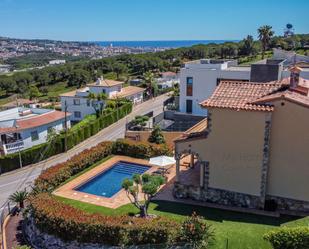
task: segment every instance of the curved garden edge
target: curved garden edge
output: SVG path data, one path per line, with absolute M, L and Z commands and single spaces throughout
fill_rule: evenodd
M 124 140 L 120 140 L 114 143 L 108 142 L 101 143 L 97 146 L 92 148 L 77 155 L 65 163 L 60 164 L 48 169 L 36 180 L 35 189 L 35 195 L 48 195 L 50 194 L 41 192 L 51 192 L 66 180 L 84 170 L 103 158 L 104 158 L 111 154 L 119 154 L 137 157 L 147 157 L 158 154 L 170 153 L 167 149 L 161 146 L 153 145 L 145 143 L 132 143 Z M 74 231 L 75 236 L 79 236 L 86 226 L 85 223 L 81 223 L 81 226 L 75 226 L 73 221 L 72 226 L 79 231 Z M 129 229 L 132 236 L 142 237 L 143 231 L 138 231 L 138 229 Z M 96 224 L 90 226 L 90 234 L 85 237 L 89 238 L 95 234 L 98 227 Z M 58 231 L 62 223 L 57 220 L 56 221 L 52 220 L 52 226 L 55 227 L 54 231 Z M 122 236 L 122 241 L 113 244 L 120 244 L 129 243 L 126 237 Z M 63 208 L 58 208 L 56 214 L 56 218 L 59 218 L 59 210 L 63 211 Z M 72 236 L 71 241 L 75 241 L 85 242 L 80 239 L 73 238 Z M 104 237 L 110 238 L 117 237 L 113 234 Z M 162 236 L 160 236 L 160 240 L 156 240 L 162 242 Z M 156 241 L 151 240 L 152 244 L 156 243 Z M 145 244 L 145 241 L 141 241 L 140 244 Z M 65 230 L 71 232 L 71 228 Z M 48 205 L 49 208 L 55 205 Z M 102 244 L 107 244 L 104 240 Z M 120 229 L 116 230 L 119 234 Z M 262 247 L 266 249 L 271 247 Z

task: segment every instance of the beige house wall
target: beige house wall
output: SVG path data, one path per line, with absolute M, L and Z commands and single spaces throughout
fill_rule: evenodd
M 259 196 L 261 183 L 261 173 L 263 157 L 264 136 L 265 122 L 267 113 L 263 112 L 235 111 L 224 109 L 211 109 L 210 133 L 206 139 L 194 140 L 183 143 L 177 143 L 177 151 L 180 152 L 191 147 L 191 150 L 198 153 L 201 160 L 209 162 L 209 187 L 232 191 Z
M 309 201 L 309 109 L 305 107 L 286 101 L 274 101 L 275 109 L 272 119 L 270 161 L 270 166 L 268 176 L 267 194 L 281 197 Z

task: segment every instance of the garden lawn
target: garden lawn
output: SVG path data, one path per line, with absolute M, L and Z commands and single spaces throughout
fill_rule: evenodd
M 297 225 L 307 225 L 309 222 L 309 218 L 300 219 L 284 216 L 280 218 L 276 218 L 236 212 L 204 207 L 164 201 L 156 201 L 151 203 L 149 210 L 149 213 L 165 216 L 180 222 L 194 211 L 199 215 L 204 217 L 205 221 L 212 225 L 215 232 L 216 242 L 210 249 L 269 249 L 272 247 L 261 238 L 268 231 L 274 229 L 279 226 L 284 225 L 294 226 Z M 105 215 L 132 215 L 138 213 L 138 210 L 131 204 L 124 205 L 116 209 L 112 209 L 65 198 L 59 197 L 55 197 L 65 203 L 90 213 L 99 213 Z
M 48 100 L 49 97 L 58 98 L 60 94 L 71 91 L 77 89 L 77 87 L 75 86 L 68 87 L 66 82 L 58 82 L 58 83 L 51 85 L 49 85 L 46 87 L 48 91 L 47 95 L 43 95 L 40 97 L 38 98 L 41 100 Z

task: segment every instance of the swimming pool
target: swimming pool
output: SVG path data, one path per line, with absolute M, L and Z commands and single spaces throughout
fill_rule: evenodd
M 99 174 L 85 183 L 75 188 L 75 190 L 95 195 L 106 197 L 111 197 L 121 190 L 121 186 L 124 179 L 128 178 L 132 178 L 133 174 L 142 174 L 146 172 L 150 167 L 150 166 L 143 165 L 129 162 L 122 161 L 118 161 L 108 169 Z

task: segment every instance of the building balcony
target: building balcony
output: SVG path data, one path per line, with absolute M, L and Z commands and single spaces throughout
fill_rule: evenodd
M 19 151 L 20 149 L 21 151 L 24 147 L 24 142 L 21 140 L 19 140 L 12 143 L 2 144 L 1 143 L 0 147 L 2 147 L 2 152 L 4 155 L 9 154 L 11 154 Z

